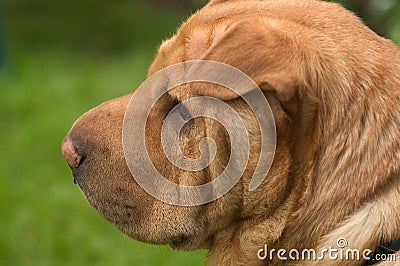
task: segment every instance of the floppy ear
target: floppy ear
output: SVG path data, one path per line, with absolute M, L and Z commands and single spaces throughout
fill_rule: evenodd
M 211 60 L 228 64 L 237 68 L 251 77 L 267 97 L 275 97 L 294 123 L 292 127 L 296 130 L 294 138 L 301 139 L 301 145 L 306 145 L 306 140 L 312 137 L 319 101 L 314 95 L 315 91 L 311 87 L 311 82 L 308 81 L 313 63 L 305 56 L 294 37 L 283 31 L 279 25 L 260 19 L 239 22 L 227 28 L 223 33 L 215 34 L 217 38 L 213 40 L 211 45 L 202 58 L 204 60 Z M 213 86 L 200 86 L 197 94 L 218 98 L 224 100 L 230 100 L 240 96 L 226 88 Z
M 302 72 L 301 62 L 295 53 L 298 49 L 293 39 L 276 26 L 270 25 L 261 19 L 255 19 L 253 20 L 244 22 L 242 21 L 224 29 L 222 33 L 215 33 L 211 45 L 201 59 L 222 62 L 237 68 L 245 73 L 254 80 L 259 87 L 265 92 L 273 92 L 283 106 L 287 108 L 289 112 L 295 112 L 296 106 L 296 97 L 302 96 L 299 90 L 304 89 L 305 83 Z M 230 100 L 240 96 L 226 88 L 211 86 L 200 86 L 196 94 L 218 98 L 224 100 Z

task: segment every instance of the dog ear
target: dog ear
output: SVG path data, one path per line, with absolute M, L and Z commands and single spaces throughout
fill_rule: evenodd
M 295 112 L 298 107 L 298 99 L 303 94 L 306 83 L 302 73 L 302 63 L 296 54 L 298 49 L 293 39 L 276 26 L 267 24 L 264 20 L 260 19 L 250 21 L 240 22 L 226 28 L 222 28 L 224 32 L 216 32 L 210 46 L 201 59 L 221 62 L 237 68 L 253 79 L 260 89 L 267 93 L 274 93 L 283 106 L 291 113 Z M 227 88 L 211 86 L 201 86 L 196 93 L 201 95 L 213 97 L 223 100 L 230 100 L 240 96 Z
M 221 62 L 237 68 L 251 77 L 266 96 L 276 98 L 282 108 L 292 120 L 292 127 L 297 129 L 296 138 L 300 139 L 304 146 L 308 139 L 313 136 L 312 132 L 316 123 L 317 111 L 320 105 L 320 101 L 317 97 L 315 88 L 318 77 L 311 74 L 315 72 L 318 65 L 313 56 L 309 56 L 301 48 L 295 36 L 287 34 L 277 23 L 269 23 L 261 18 L 247 21 L 242 21 L 224 29 L 223 33 L 216 33 L 211 45 L 201 59 Z M 196 94 L 218 98 L 222 100 L 231 100 L 240 96 L 227 88 L 219 86 L 201 86 Z

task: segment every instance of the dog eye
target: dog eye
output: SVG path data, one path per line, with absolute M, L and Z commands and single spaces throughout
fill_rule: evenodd
M 172 131 L 174 135 L 178 136 L 185 132 L 184 135 L 188 135 L 188 132 L 193 129 L 194 123 L 194 119 L 192 115 L 183 103 L 178 103 L 180 104 L 175 105 L 168 113 L 164 119 L 164 123 L 165 123 L 167 129 Z
M 193 117 L 191 113 L 189 111 L 184 104 L 180 103 L 176 108 L 176 110 L 184 121 L 190 121 Z

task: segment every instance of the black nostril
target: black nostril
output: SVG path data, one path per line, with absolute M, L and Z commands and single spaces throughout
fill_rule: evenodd
M 71 168 L 78 168 L 82 161 L 83 161 L 84 157 L 79 154 L 70 137 L 68 136 L 63 140 L 62 145 L 62 153 L 68 164 Z

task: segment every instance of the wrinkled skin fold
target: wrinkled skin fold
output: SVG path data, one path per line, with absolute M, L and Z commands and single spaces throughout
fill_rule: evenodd
M 217 177 L 228 163 L 230 151 L 229 136 L 220 123 L 208 118 L 196 118 L 186 125 L 180 133 L 179 146 L 186 156 L 194 159 L 200 156 L 199 141 L 205 137 L 212 138 L 218 148 L 214 161 L 204 170 L 193 172 L 183 171 L 170 163 L 161 149 L 160 133 L 163 120 L 170 110 L 179 103 L 196 96 L 210 96 L 224 101 L 239 114 L 247 128 L 251 155 L 242 178 L 227 194 L 215 201 L 201 206 L 187 207 L 174 206 L 160 201 L 147 194 L 135 181 L 126 164 L 122 144 L 122 130 L 125 111 L 132 94 L 106 102 L 81 116 L 74 125 L 65 140 L 72 148 L 64 148 L 64 155 L 71 161 L 79 157 L 79 164 L 72 165 L 74 178 L 90 204 L 105 218 L 126 234 L 140 241 L 156 244 L 168 244 L 179 250 L 209 249 L 208 265 L 293 265 L 293 261 L 284 262 L 277 259 L 260 261 L 256 252 L 267 243 L 270 249 L 292 249 L 336 247 L 337 238 L 345 238 L 348 242 L 347 248 L 373 250 L 383 241 L 392 241 L 400 237 L 400 51 L 392 42 L 378 36 L 369 29 L 354 15 L 337 4 L 314 0 L 295 1 L 291 0 L 264 1 L 252 0 L 214 0 L 189 18 L 172 38 L 162 44 L 149 70 L 149 76 L 171 65 L 191 60 L 212 60 L 234 66 L 252 78 L 261 89 L 270 104 L 276 122 L 277 146 L 273 164 L 263 183 L 255 191 L 249 192 L 248 187 L 260 153 L 260 131 L 254 115 L 240 96 L 231 94 L 221 87 L 201 84 L 179 86 L 162 97 L 152 109 L 146 125 L 146 144 L 149 155 L 158 171 L 167 179 L 178 184 L 191 185 L 204 184 Z M 334 261 L 327 259 L 320 261 L 298 261 L 296 265 L 362 265 L 364 261 Z M 392 261 L 381 265 L 396 265 Z

